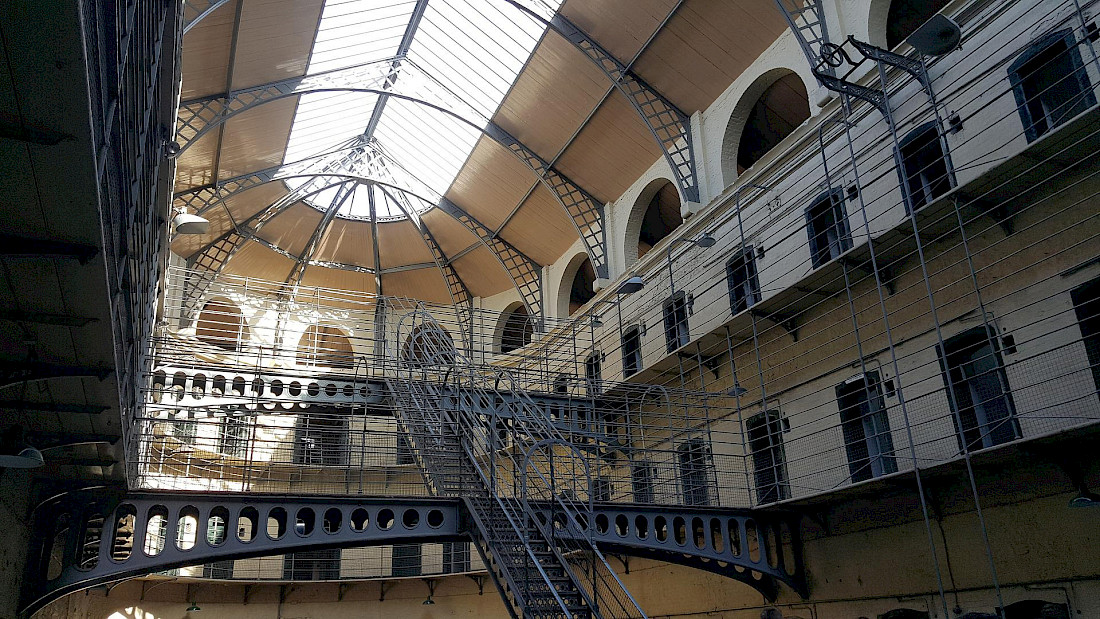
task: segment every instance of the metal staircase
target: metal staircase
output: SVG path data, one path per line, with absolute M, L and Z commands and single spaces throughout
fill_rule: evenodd
M 645 616 L 593 542 L 589 526 L 592 521 L 591 482 L 586 460 L 549 421 L 549 414 L 536 404 L 506 371 L 500 369 L 474 366 L 454 350 L 441 351 L 437 358 L 402 364 L 397 378 L 386 381 L 394 399 L 396 416 L 430 488 L 436 495 L 462 498 L 469 512 L 471 533 L 511 614 L 516 617 L 597 617 L 620 618 Z M 511 415 L 504 419 L 491 406 L 502 392 L 510 395 Z M 438 326 L 428 313 L 417 310 L 401 320 L 429 326 Z M 535 503 L 551 509 L 534 509 Z

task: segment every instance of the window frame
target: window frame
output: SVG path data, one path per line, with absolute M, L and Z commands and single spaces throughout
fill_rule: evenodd
M 773 503 L 790 498 L 790 491 L 785 456 L 785 447 L 783 439 L 784 425 L 781 411 L 777 409 L 769 409 L 760 412 L 746 419 L 745 430 L 753 466 L 753 478 L 758 504 Z M 766 433 L 763 438 L 767 439 L 766 451 L 759 449 L 760 437 L 754 439 L 752 435 L 755 429 L 761 426 L 766 427 Z M 772 471 L 774 476 L 770 481 L 761 482 L 766 469 Z M 761 466 L 764 456 L 771 462 L 766 466 Z
M 636 325 L 628 328 L 623 332 L 622 341 L 623 374 L 625 378 L 638 374 L 643 368 L 642 343 L 642 332 L 640 326 Z M 632 340 L 635 344 L 628 350 L 627 342 Z
M 1046 126 L 1039 130 L 1030 105 L 1037 94 L 1030 96 L 1025 87 L 1025 79 L 1020 73 L 1026 66 L 1051 47 L 1060 43 L 1066 44 L 1066 53 L 1077 78 L 1076 83 L 1079 90 L 1076 95 L 1085 94 L 1079 105 L 1083 106 L 1081 112 L 1097 105 L 1097 99 L 1081 56 L 1073 29 L 1062 29 L 1047 34 L 1034 41 L 1017 56 L 1008 69 L 1009 80 L 1023 126 L 1026 139 L 1028 144 L 1056 129 L 1077 114 L 1063 116 L 1060 122 Z M 1043 118 L 1044 123 L 1049 123 L 1049 119 Z
M 812 265 L 814 269 L 819 268 L 836 259 L 851 249 L 854 245 L 849 224 L 845 198 L 843 190 L 839 188 L 835 188 L 822 193 L 805 209 L 806 226 Z M 837 239 L 835 245 L 840 249 L 834 256 L 832 252 L 833 242 L 828 244 L 827 258 L 821 259 L 825 255 L 818 243 L 820 238 L 825 231 L 816 230 L 814 223 L 819 217 L 818 211 L 822 209 L 823 205 L 828 205 L 827 210 L 821 212 L 833 211 L 833 220 L 830 227 L 836 231 Z
M 961 332 L 943 341 L 943 347 L 936 343 L 936 352 L 940 366 L 941 374 L 960 453 L 989 448 L 1023 438 L 1022 434 L 997 336 L 993 327 L 978 326 Z M 1006 413 L 1002 418 L 982 421 L 978 416 L 979 406 L 972 401 L 973 396 L 961 391 L 962 386 L 970 387 L 970 382 L 974 377 L 966 377 L 964 371 L 965 366 L 972 364 L 973 360 L 953 366 L 951 358 L 963 356 L 971 348 L 977 353 L 985 346 L 989 347 L 996 365 L 992 370 L 1001 392 L 997 399 L 1003 399 Z M 964 406 L 959 400 L 965 394 L 971 403 Z M 971 440 L 967 435 L 978 432 L 977 440 Z M 999 426 L 992 431 L 987 428 L 995 424 Z M 995 436 L 995 431 L 1002 435 Z M 1011 431 L 1011 436 L 1004 434 Z M 974 417 L 971 424 L 970 415 Z
M 681 488 L 681 496 L 684 505 L 695 506 L 713 506 L 717 499 L 714 476 L 715 472 L 711 450 L 703 438 L 695 437 L 682 442 L 676 446 L 678 470 Z M 689 486 L 689 478 L 692 482 Z
M 691 296 L 684 291 L 677 291 L 662 303 L 662 315 L 667 352 L 671 353 L 682 348 L 690 343 L 690 333 L 689 320 L 691 313 Z
M 846 380 L 835 387 L 845 449 L 852 483 L 879 477 L 898 472 L 896 449 L 893 444 L 890 424 L 879 372 L 872 370 Z M 864 396 L 857 404 L 859 409 L 844 405 L 843 400 L 853 393 Z M 868 423 L 877 431 L 868 437 Z M 857 381 L 861 386 L 852 388 Z
M 899 141 L 894 153 L 905 204 L 908 213 L 916 212 L 949 192 L 956 187 L 956 180 L 945 134 L 938 121 L 930 121 L 915 128 Z M 919 202 L 911 182 L 914 175 L 910 173 L 908 162 L 924 151 L 927 146 L 914 153 L 905 153 L 907 148 L 931 132 L 935 132 L 935 140 L 929 140 L 928 144 L 939 144 L 939 157 L 935 160 L 943 165 L 943 176 L 933 182 L 921 182 Z M 932 167 L 923 161 L 923 167 L 916 172 L 921 181 L 928 181 L 923 175 Z M 939 188 L 940 183 L 946 184 Z
M 762 296 L 755 256 L 755 251 L 752 245 L 747 245 L 726 261 L 727 285 L 729 295 L 731 312 L 735 315 L 752 307 L 761 301 Z M 735 275 L 742 270 L 745 274 L 745 279 L 735 284 Z M 743 303 L 745 307 L 739 307 Z

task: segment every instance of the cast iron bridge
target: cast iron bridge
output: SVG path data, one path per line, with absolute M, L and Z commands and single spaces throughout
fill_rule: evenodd
M 479 538 L 467 499 L 435 498 L 295 498 L 231 494 L 140 493 L 110 494 L 95 491 L 66 494 L 38 507 L 33 518 L 34 537 L 29 553 L 20 608 L 24 618 L 65 594 L 95 586 L 185 566 L 316 549 L 469 540 Z M 807 593 L 796 519 L 786 515 L 699 507 L 662 507 L 625 504 L 595 504 L 592 528 L 564 525 L 552 505 L 531 503 L 537 523 L 556 522 L 554 538 L 588 538 L 601 549 L 620 558 L 638 556 L 694 567 L 724 575 L 752 586 L 769 599 L 775 599 L 781 582 L 805 597 Z M 506 601 L 511 594 L 493 571 L 491 560 L 479 546 L 491 574 Z

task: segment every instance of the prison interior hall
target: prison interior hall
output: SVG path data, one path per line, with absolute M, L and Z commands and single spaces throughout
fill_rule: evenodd
M 1100 616 L 1100 0 L 457 0 L 12 0 L 0 5 L 0 187 L 0 516 L 0 618 L 157 619 L 208 617 L 567 619 L 1066 619 Z

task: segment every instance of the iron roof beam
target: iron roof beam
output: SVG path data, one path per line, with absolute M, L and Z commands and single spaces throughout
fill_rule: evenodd
M 547 189 L 565 211 L 586 248 L 599 277 L 608 277 L 604 208 L 602 202 L 554 167 L 552 163 L 441 85 L 422 69 L 404 58 L 397 57 L 382 61 L 264 84 L 215 96 L 182 103 L 177 123 L 177 139 L 182 152 L 204 135 L 234 116 L 256 107 L 282 98 L 311 92 L 336 91 L 373 93 L 379 96 L 363 139 L 371 138 L 382 108 L 391 96 L 439 111 L 479 131 L 502 146 L 526 166 Z M 186 199 L 176 205 L 195 207 L 194 200 L 218 185 L 212 185 L 176 194 Z M 253 175 L 243 175 L 224 182 L 228 187 Z M 195 211 L 200 214 L 213 203 L 208 197 Z M 287 164 L 292 167 L 308 165 L 309 160 Z M 402 81 L 397 81 L 397 66 L 402 68 Z M 278 166 L 255 174 L 277 170 L 284 166 Z

